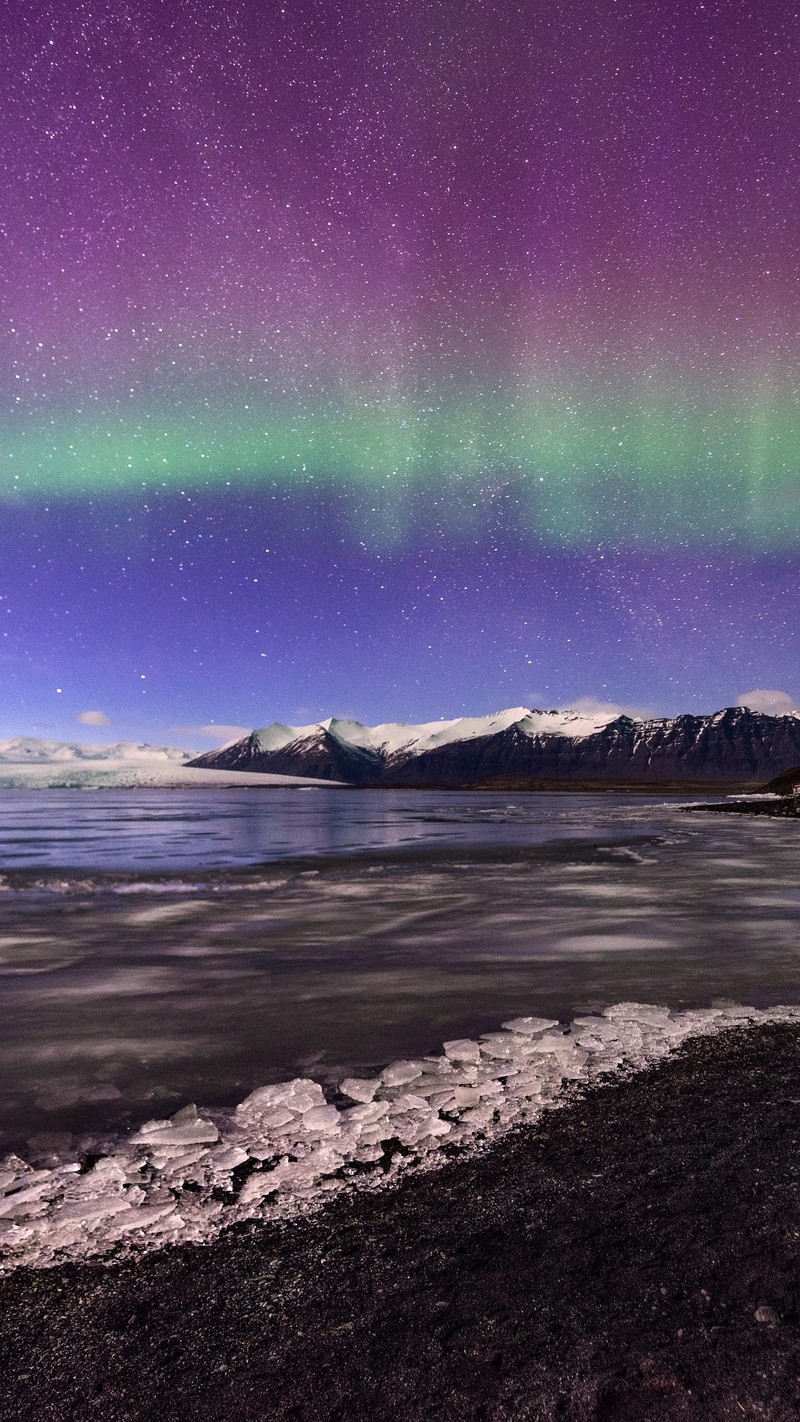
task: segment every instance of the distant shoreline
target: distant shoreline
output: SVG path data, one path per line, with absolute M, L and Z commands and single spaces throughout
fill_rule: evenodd
M 9 790 L 221 790 L 255 789 L 262 790 L 304 790 L 308 789 L 392 792 L 617 794 L 690 796 L 739 795 L 757 793 L 763 789 L 763 782 L 633 781 L 583 781 L 512 779 L 465 784 L 412 782 L 401 784 L 369 784 L 286 776 L 282 778 L 270 773 L 200 770 L 186 769 L 193 779 L 115 783 L 111 780 L 80 783 L 78 779 L 49 783 L 37 782 L 34 772 L 37 767 L 28 767 L 17 777 L 5 774 L 0 766 L 0 793 Z

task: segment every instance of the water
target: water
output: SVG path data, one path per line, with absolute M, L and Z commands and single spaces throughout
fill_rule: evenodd
M 626 834 L 626 814 L 642 807 L 641 797 L 540 795 L 512 797 L 492 794 L 310 789 L 288 791 L 262 789 L 222 791 L 6 791 L 0 797 L 0 870 L 39 868 L 74 868 L 131 873 L 201 872 L 226 867 L 244 867 L 307 856 L 334 856 L 369 850 L 399 850 L 440 845 L 473 847 L 541 844 L 560 837 L 578 839 L 595 834 L 595 823 Z
M 762 1006 L 800 1001 L 800 822 L 684 813 L 679 800 L 619 795 L 545 795 L 325 790 L 216 792 L 5 792 L 0 800 L 0 1144 L 17 1144 L 42 1133 L 118 1128 L 191 1101 L 230 1105 L 258 1084 L 297 1073 L 335 1080 L 343 1071 L 368 1072 L 392 1059 L 438 1048 L 444 1039 L 492 1030 L 506 1017 L 529 1013 L 566 1018 L 628 998 L 686 1008 L 729 998 Z

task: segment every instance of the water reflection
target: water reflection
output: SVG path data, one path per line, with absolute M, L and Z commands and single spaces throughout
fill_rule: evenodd
M 331 788 L 306 792 L 265 789 L 213 791 L 7 791 L 0 794 L 0 870 L 42 866 L 100 869 L 198 870 L 206 867 L 243 866 L 306 855 L 335 855 L 370 849 L 420 845 L 535 844 L 554 838 L 582 838 L 602 831 L 611 836 L 616 825 L 627 835 L 634 820 L 651 818 L 655 806 L 678 802 L 638 796 L 524 795 L 514 800 L 499 794 L 343 790 Z

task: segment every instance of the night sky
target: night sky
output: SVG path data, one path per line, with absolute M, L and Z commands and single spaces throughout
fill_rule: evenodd
M 224 738 L 212 728 L 350 715 L 369 721 L 479 714 L 508 705 L 563 706 L 585 697 L 658 713 L 715 709 L 758 687 L 800 697 L 800 351 L 798 153 L 800 134 L 800 18 L 789 4 L 658 0 L 303 0 L 176 4 L 18 0 L 4 20 L 0 125 L 2 340 L 0 470 L 0 735 L 154 739 L 201 746 Z

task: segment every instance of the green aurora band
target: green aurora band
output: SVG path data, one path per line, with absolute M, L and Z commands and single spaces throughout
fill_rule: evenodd
M 336 489 L 354 498 L 359 534 L 394 545 L 413 536 L 426 497 L 438 500 L 440 521 L 454 537 L 473 534 L 486 519 L 487 497 L 501 488 L 513 500 L 518 531 L 546 545 L 576 547 L 605 541 L 621 546 L 655 547 L 735 545 L 757 551 L 796 549 L 800 544 L 800 396 L 773 393 L 719 403 L 666 399 L 643 402 L 558 399 L 514 400 L 477 391 L 447 401 L 365 398 L 346 403 L 243 405 L 241 395 L 165 408 L 58 415 L 45 424 L 20 417 L 2 430 L 5 455 L 0 466 L 0 497 L 30 500 L 142 497 L 143 491 L 277 490 Z

